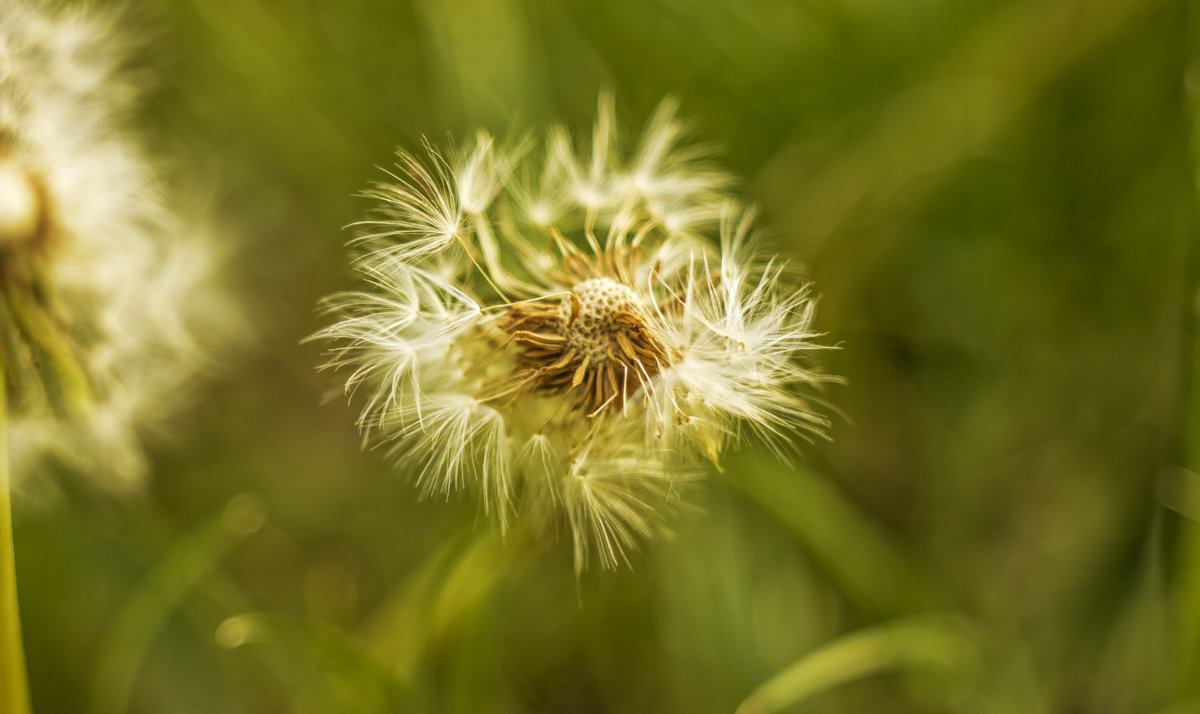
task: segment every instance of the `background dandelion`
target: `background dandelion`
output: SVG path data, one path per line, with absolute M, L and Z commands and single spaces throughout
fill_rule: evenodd
M 1185 711 L 1196 702 L 1197 585 L 1194 314 L 1197 231 L 1190 68 L 1195 50 L 1193 9 L 1178 0 L 971 0 L 957 3 L 573 1 L 278 3 L 216 0 L 152 3 L 165 29 L 146 54 L 170 66 L 138 119 L 194 165 L 215 160 L 235 209 L 255 218 L 239 246 L 263 346 L 202 397 L 170 451 L 151 447 L 146 496 L 131 503 L 98 503 L 69 491 L 61 508 L 20 518 L 16 533 L 33 697 L 38 711 L 375 711 L 934 712 Z M 635 554 L 633 568 L 573 575 L 571 547 L 513 529 L 501 542 L 469 498 L 419 503 L 379 453 L 363 452 L 354 420 L 364 402 L 322 401 L 331 379 L 311 370 L 324 348 L 297 342 L 325 324 L 311 310 L 320 296 L 361 287 L 345 262 L 341 228 L 377 203 L 356 197 L 373 166 L 390 167 L 393 149 L 469 139 L 457 161 L 480 159 L 477 127 L 498 138 L 561 122 L 578 143 L 593 127 L 597 93 L 608 87 L 619 101 L 611 136 L 640 136 L 663 96 L 677 96 L 698 136 L 719 146 L 721 164 L 745 183 L 731 188 L 758 205 L 778 252 L 821 290 L 813 327 L 842 348 L 821 353 L 822 369 L 847 379 L 828 396 L 846 416 L 788 467 L 761 449 L 729 450 L 692 497 L 703 513 L 671 516 L 675 537 Z M 555 222 L 566 189 L 593 176 L 587 161 L 548 181 L 514 168 L 528 214 Z M 257 531 L 243 527 L 247 501 L 228 501 L 244 489 L 261 493 L 268 517 Z M 521 457 L 534 464 L 557 458 L 552 445 L 535 440 Z M 715 219 L 662 202 L 679 227 Z M 485 201 L 492 187 L 471 181 L 472 200 Z M 651 151 L 644 165 L 665 170 Z
M 0 13 L 0 709 L 15 714 L 30 711 L 19 614 L 12 521 L 12 493 L 22 477 L 37 475 L 32 485 L 46 490 L 55 466 L 67 466 L 96 484 L 125 486 L 138 481 L 145 469 L 138 430 L 157 424 L 183 401 L 184 391 L 216 337 L 203 330 L 224 323 L 222 294 L 214 282 L 215 248 L 164 203 L 158 178 L 124 121 L 134 89 L 123 77 L 126 47 L 110 16 L 5 0 Z
M 0 26 L 0 187 L 0 275 L 4 279 L 0 324 L 8 399 L 5 435 L 16 482 L 38 469 L 42 488 L 55 464 L 68 466 L 102 486 L 124 487 L 139 481 L 145 470 L 139 431 L 159 425 L 185 401 L 192 378 L 228 334 L 230 305 L 215 277 L 221 261 L 209 227 L 184 214 L 188 200 L 169 199 L 159 175 L 139 145 L 128 120 L 135 88 L 128 80 L 129 48 L 115 16 L 89 11 L 45 8 L 36 3 L 6 0 Z

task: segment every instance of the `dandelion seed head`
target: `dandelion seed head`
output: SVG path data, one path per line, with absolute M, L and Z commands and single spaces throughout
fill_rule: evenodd
M 67 9 L 28 0 L 4 0 L 0 23 L 0 323 L 3 376 L 9 384 L 6 435 L 13 453 L 20 455 L 13 473 L 21 478 L 49 457 L 90 475 L 101 485 L 123 488 L 138 482 L 147 467 L 140 440 L 185 401 L 194 377 L 233 328 L 229 299 L 216 277 L 221 269 L 211 228 L 171 201 L 129 121 L 139 89 L 125 70 L 130 49 L 116 17 L 89 7 Z
M 813 300 L 777 260 L 758 256 L 754 214 L 730 193 L 731 179 L 709 162 L 709 149 L 689 143 L 672 101 L 661 104 L 632 152 L 623 150 L 611 98 L 603 97 L 590 140 L 576 143 L 564 128 L 552 128 L 540 146 L 525 139 L 506 146 L 481 132 L 463 149 L 444 153 L 427 146 L 424 160 L 403 152 L 390 178 L 370 191 L 386 218 L 361 224 L 355 267 L 369 283 L 365 290 L 332 296 L 324 302 L 335 322 L 313 336 L 330 342 L 327 366 L 347 370 L 346 389 L 364 402 L 359 424 L 367 441 L 389 443 L 392 457 L 426 495 L 443 497 L 467 487 L 481 492 L 483 506 L 505 524 L 515 515 L 539 524 L 566 523 L 574 539 L 577 567 L 592 561 L 613 568 L 640 542 L 664 531 L 666 517 L 706 460 L 718 463 L 723 449 L 753 434 L 784 454 L 799 432 L 821 433 L 824 423 L 808 393 L 825 379 L 809 363 L 808 354 L 819 347 L 812 329 Z

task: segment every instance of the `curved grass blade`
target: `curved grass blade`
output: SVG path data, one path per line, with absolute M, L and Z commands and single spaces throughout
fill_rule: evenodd
M 161 559 L 135 588 L 110 624 L 98 649 L 97 666 L 90 693 L 90 711 L 94 714 L 122 714 L 128 711 L 131 694 L 140 666 L 152 644 L 182 600 L 210 573 L 233 546 L 259 529 L 265 521 L 263 506 L 258 496 L 242 494 L 231 499 L 221 512 L 182 537 Z
M 738 708 L 736 714 L 768 714 L 781 711 L 841 685 L 881 672 L 914 668 L 929 668 L 954 669 L 969 664 L 973 657 L 972 643 L 961 621 L 947 616 L 923 616 L 916 618 L 908 618 L 848 634 L 811 652 L 758 687 Z

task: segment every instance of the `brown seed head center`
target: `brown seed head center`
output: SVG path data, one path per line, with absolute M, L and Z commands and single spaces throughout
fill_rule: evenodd
M 602 277 L 587 280 L 575 285 L 567 297 L 563 299 L 558 311 L 562 334 L 567 340 L 568 345 L 576 350 L 580 356 L 587 355 L 592 363 L 597 364 L 606 358 L 610 348 L 617 340 L 617 332 L 625 330 L 616 317 L 621 313 L 637 315 L 638 296 L 630 287 L 612 279 Z
M 641 299 L 631 287 L 611 278 L 597 277 L 578 282 L 561 300 L 546 299 L 513 304 L 501 325 L 515 343 L 520 371 L 514 379 L 543 393 L 576 393 L 578 407 L 589 414 L 621 408 L 635 391 L 644 386 L 669 362 L 667 351 L 647 323 Z

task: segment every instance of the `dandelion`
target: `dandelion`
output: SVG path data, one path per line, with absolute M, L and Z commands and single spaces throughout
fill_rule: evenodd
M 0 710 L 17 714 L 30 711 L 17 603 L 11 512 L 12 483 L 52 455 L 105 484 L 132 484 L 145 469 L 137 429 L 160 418 L 179 397 L 202 352 L 198 305 L 218 306 L 211 278 L 214 257 L 204 235 L 165 207 L 155 175 L 122 124 L 135 92 L 119 72 L 125 50 L 109 19 L 84 11 L 49 11 L 23 0 L 0 0 Z
M 138 92 L 123 70 L 129 49 L 113 18 L 88 8 L 51 10 L 27 0 L 0 0 L 0 368 L 6 387 L 4 432 L 14 477 L 19 479 L 50 458 L 83 472 L 105 487 L 135 484 L 146 469 L 139 433 L 156 425 L 180 403 L 192 378 L 226 321 L 228 300 L 214 278 L 219 264 L 209 229 L 167 205 L 162 184 L 127 125 Z
M 526 139 L 505 148 L 482 132 L 467 149 L 443 154 L 426 145 L 426 160 L 401 151 L 396 171 L 365 194 L 381 202 L 376 216 L 359 224 L 354 265 L 368 285 L 361 291 L 331 295 L 323 304 L 336 320 L 313 337 L 332 342 L 326 367 L 349 369 L 346 391 L 366 394 L 358 425 L 369 443 L 382 444 L 425 493 L 443 495 L 470 487 L 482 493 L 482 505 L 505 525 L 515 513 L 543 523 L 565 521 L 573 534 L 577 569 L 596 557 L 604 568 L 616 566 L 640 541 L 664 530 L 664 516 L 707 459 L 717 464 L 724 449 L 752 432 L 783 454 L 798 433 L 821 433 L 827 422 L 814 409 L 809 389 L 825 380 L 809 365 L 805 354 L 819 347 L 812 329 L 814 298 L 791 280 L 785 264 L 756 252 L 755 213 L 732 198 L 729 177 L 710 163 L 708 148 L 689 143 L 672 101 L 661 104 L 632 154 L 621 154 L 611 99 L 602 99 L 591 143 L 579 150 L 563 128 L 552 129 L 541 147 Z

